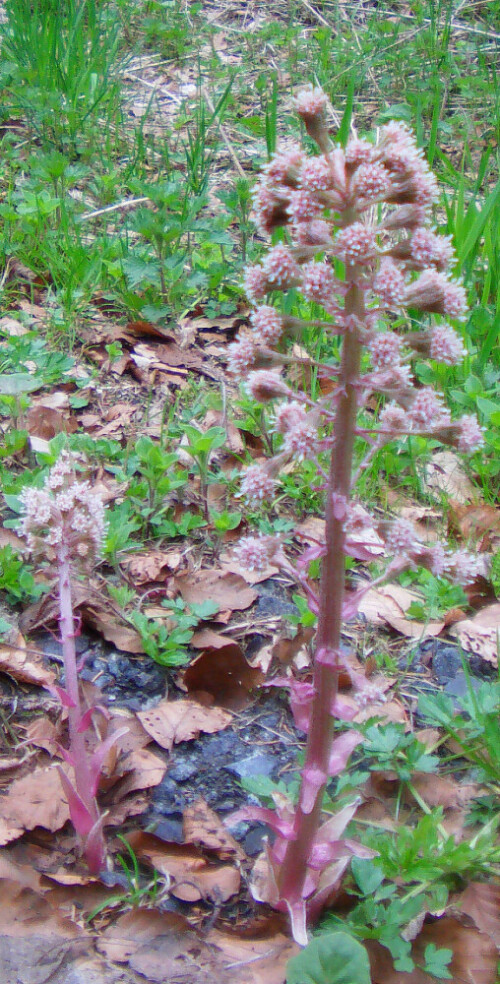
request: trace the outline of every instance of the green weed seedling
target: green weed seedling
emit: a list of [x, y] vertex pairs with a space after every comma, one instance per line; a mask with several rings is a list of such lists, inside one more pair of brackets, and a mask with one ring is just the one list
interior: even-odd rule
[[406, 613], [408, 617], [425, 622], [443, 617], [451, 608], [468, 608], [468, 599], [462, 587], [451, 583], [443, 578], [436, 577], [430, 571], [422, 570], [416, 572], [412, 571], [404, 572], [399, 579], [401, 584], [405, 587], [412, 586], [422, 595], [422, 601], [413, 601]]
[[[500, 788], [500, 746], [498, 740], [498, 718], [500, 710], [500, 680], [481, 683], [477, 691], [472, 688], [469, 678], [468, 693], [457, 701], [445, 694], [425, 695], [420, 697], [418, 707], [424, 721], [430, 725], [438, 727], [460, 747], [460, 755], [450, 755], [447, 760], [453, 762], [455, 768], [460, 768], [460, 759], [464, 759], [477, 770], [479, 781], [485, 782], [498, 792]], [[463, 665], [467, 677], [468, 671], [464, 658]], [[456, 710], [457, 702], [460, 710]]]
[[128, 619], [139, 632], [145, 651], [153, 660], [161, 665], [169, 667], [185, 665], [189, 660], [189, 653], [187, 648], [192, 638], [194, 629], [202, 619], [208, 619], [218, 611], [218, 605], [209, 601], [198, 604], [186, 605], [182, 599], [162, 601], [167, 622], [164, 624], [149, 618], [140, 612], [133, 612], [128, 615]]
[[126, 473], [131, 476], [126, 500], [131, 503], [140, 528], [153, 537], [172, 535], [172, 522], [168, 516], [177, 492], [186, 485], [188, 477], [187, 472], [178, 468], [178, 458], [175, 452], [167, 452], [149, 438], [144, 436], [139, 438], [135, 443], [133, 451], [126, 464]]
[[197, 470], [200, 481], [200, 496], [202, 500], [206, 519], [209, 520], [209, 511], [207, 499], [207, 491], [209, 479], [209, 471], [210, 459], [213, 452], [224, 445], [227, 439], [225, 428], [216, 426], [210, 427], [204, 432], [189, 424], [183, 424], [182, 429], [187, 440], [187, 444], [183, 444], [183, 448], [192, 458]]
[[20, 555], [15, 552], [9, 544], [0, 548], [0, 591], [4, 591], [10, 603], [31, 602], [37, 600], [47, 590], [47, 586], [36, 582], [32, 573], [32, 567], [25, 562]]
[[157, 871], [153, 872], [153, 879], [144, 884], [136, 854], [123, 835], [117, 833], [117, 837], [126, 849], [127, 855], [117, 854], [117, 859], [126, 880], [127, 890], [123, 892], [112, 895], [98, 905], [89, 913], [87, 920], [90, 924], [103, 911], [110, 908], [126, 911], [144, 906], [153, 908], [157, 901], [159, 889]]

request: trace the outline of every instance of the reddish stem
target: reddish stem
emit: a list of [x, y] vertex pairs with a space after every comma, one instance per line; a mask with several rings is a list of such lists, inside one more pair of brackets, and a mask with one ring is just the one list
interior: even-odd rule
[[[304, 792], [307, 780], [303, 778], [294, 824], [294, 839], [288, 843], [285, 857], [278, 876], [280, 897], [293, 906], [301, 900], [311, 849], [320, 824], [324, 790], [327, 782], [330, 752], [334, 734], [334, 719], [330, 711], [338, 688], [338, 669], [336, 655], [340, 649], [345, 572], [344, 533], [344, 521], [338, 508], [333, 504], [342, 500], [347, 504], [350, 493], [357, 406], [357, 392], [356, 383], [359, 376], [361, 353], [361, 344], [357, 330], [352, 328], [344, 336], [334, 427], [334, 445], [332, 450], [326, 496], [325, 521], [326, 553], [322, 565], [314, 679], [314, 695], [303, 774], [314, 772], [325, 776], [325, 780], [317, 791], [312, 809], [304, 810]], [[356, 286], [357, 268], [353, 265], [346, 268], [346, 279], [349, 286], [345, 299], [345, 315], [354, 315], [362, 321], [365, 313], [363, 292]], [[331, 654], [329, 664], [320, 660], [323, 653]]]
[[89, 754], [86, 747], [85, 734], [78, 730], [82, 719], [82, 713], [78, 677], [75, 641], [75, 622], [73, 609], [71, 585], [70, 550], [63, 537], [58, 553], [59, 596], [61, 645], [65, 671], [65, 688], [71, 703], [68, 712], [69, 736], [69, 750], [75, 774], [75, 789], [95, 824], [99, 817], [99, 810], [95, 799], [91, 792], [92, 786], [92, 777]]

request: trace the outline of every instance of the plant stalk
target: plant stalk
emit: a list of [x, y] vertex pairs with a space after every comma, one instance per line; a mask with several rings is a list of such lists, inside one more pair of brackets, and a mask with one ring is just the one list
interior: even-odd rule
[[[279, 874], [279, 896], [290, 903], [299, 902], [302, 897], [309, 856], [320, 824], [324, 790], [327, 782], [330, 753], [334, 734], [334, 718], [331, 710], [338, 688], [338, 654], [340, 649], [345, 572], [344, 533], [344, 519], [337, 503], [344, 501], [346, 507], [350, 495], [357, 406], [357, 390], [355, 385], [359, 375], [361, 352], [359, 334], [356, 328], [349, 328], [344, 337], [337, 401], [334, 426], [334, 445], [332, 450], [326, 498], [325, 517], [326, 552], [322, 565], [319, 609], [313, 684], [314, 692], [301, 789], [294, 822], [294, 839], [289, 842]], [[356, 267], [352, 265], [346, 269], [346, 278], [351, 285], [346, 294], [344, 316], [354, 315], [362, 321], [365, 313], [363, 292], [356, 286]], [[305, 773], [312, 772], [324, 774], [325, 780], [317, 790], [313, 808], [304, 810]]]

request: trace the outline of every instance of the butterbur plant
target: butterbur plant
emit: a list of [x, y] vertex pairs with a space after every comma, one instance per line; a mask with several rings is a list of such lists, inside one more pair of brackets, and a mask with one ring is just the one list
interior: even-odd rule
[[[301, 579], [317, 624], [312, 682], [290, 681], [291, 703], [297, 725], [308, 734], [298, 805], [280, 799], [275, 811], [249, 807], [245, 815], [265, 820], [276, 836], [260, 861], [253, 888], [254, 896], [290, 914], [294, 938], [301, 944], [307, 943], [307, 924], [333, 896], [351, 856], [374, 856], [343, 834], [357, 807], [355, 802], [324, 822], [322, 814], [323, 793], [330, 777], [341, 773], [362, 737], [352, 726], [338, 736], [337, 723], [351, 722], [356, 713], [338, 693], [339, 672], [348, 673], [361, 706], [374, 687], [351, 664], [341, 648], [341, 622], [354, 615], [366, 590], [408, 568], [422, 567], [464, 585], [478, 572], [478, 562], [467, 550], [450, 551], [444, 543], [422, 544], [412, 523], [401, 518], [380, 523], [353, 497], [356, 480], [379, 449], [389, 442], [409, 434], [433, 438], [467, 453], [482, 445], [482, 431], [472, 415], [453, 420], [438, 391], [418, 384], [411, 367], [416, 356], [454, 366], [465, 354], [460, 334], [446, 320], [462, 320], [466, 311], [465, 287], [448, 273], [454, 260], [450, 238], [434, 233], [428, 216], [437, 196], [437, 182], [416, 145], [413, 134], [403, 123], [391, 122], [381, 128], [376, 142], [351, 136], [344, 148], [331, 142], [328, 131], [329, 103], [322, 89], [306, 87], [294, 99], [294, 108], [320, 152], [311, 157], [296, 143], [276, 153], [264, 170], [253, 199], [257, 225], [266, 236], [281, 228], [281, 241], [269, 249], [262, 262], [246, 268], [245, 287], [251, 306], [250, 329], [229, 348], [229, 369], [236, 378], [246, 379], [249, 392], [259, 402], [275, 401], [274, 429], [282, 438], [281, 448], [273, 458], [246, 468], [241, 491], [251, 505], [271, 500], [282, 468], [292, 461], [315, 461], [325, 501], [325, 537], [306, 551], [294, 572], [276, 537], [250, 536], [239, 543], [240, 561], [251, 569], [264, 568], [270, 561]], [[281, 312], [277, 298], [293, 289], [321, 310], [318, 319], [307, 322], [308, 335], [315, 329], [341, 340], [340, 360], [317, 365], [318, 374], [327, 382], [317, 400], [286, 383], [286, 367], [296, 362], [281, 343], [290, 332], [296, 336], [307, 323]], [[358, 590], [345, 590], [346, 558], [380, 562], [381, 547], [387, 560], [381, 575]], [[306, 576], [311, 559], [321, 559], [320, 591], [313, 590]], [[375, 394], [382, 408], [372, 427], [360, 413]], [[365, 441], [365, 456], [354, 471], [353, 458], [355, 439]], [[414, 330], [415, 311], [439, 316]], [[402, 322], [406, 309], [412, 308], [412, 321]]]
[[71, 819], [80, 842], [81, 848], [91, 872], [98, 873], [105, 862], [106, 851], [103, 830], [104, 817], [100, 812], [96, 797], [102, 766], [111, 747], [124, 732], [120, 730], [99, 744], [93, 753], [88, 750], [86, 738], [94, 712], [107, 713], [100, 706], [83, 710], [79, 686], [75, 642], [76, 626], [72, 598], [72, 582], [79, 568], [89, 570], [100, 555], [105, 527], [104, 508], [101, 496], [88, 482], [78, 480], [75, 470], [76, 461], [64, 449], [48, 475], [42, 488], [30, 487], [23, 490], [21, 497], [24, 513], [19, 532], [25, 535], [28, 547], [34, 555], [54, 565], [57, 574], [60, 634], [65, 676], [64, 687], [53, 687], [62, 704], [67, 709], [69, 739], [68, 748], [58, 748], [69, 769], [58, 766], [61, 782], [68, 801]]

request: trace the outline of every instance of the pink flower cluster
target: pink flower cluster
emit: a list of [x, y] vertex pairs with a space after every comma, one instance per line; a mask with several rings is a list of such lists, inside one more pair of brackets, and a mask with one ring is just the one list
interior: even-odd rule
[[48, 475], [42, 488], [28, 487], [23, 490], [20, 496], [24, 514], [19, 527], [21, 534], [26, 537], [28, 546], [33, 552], [46, 551], [47, 545], [57, 548], [64, 543], [69, 549], [73, 557], [92, 562], [100, 556], [105, 530], [105, 512], [102, 498], [92, 487], [88, 481], [77, 481], [75, 471], [76, 459], [68, 452], [63, 450]]

